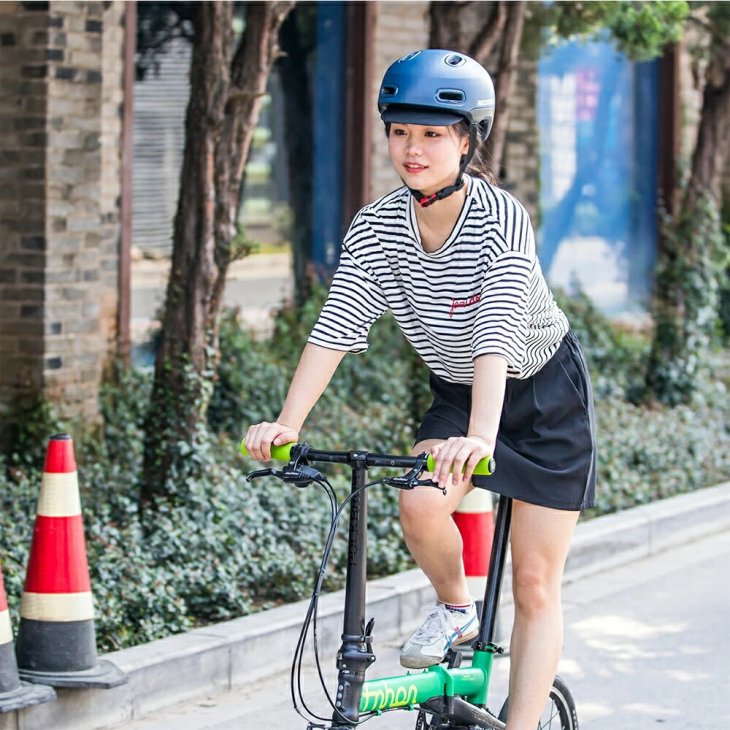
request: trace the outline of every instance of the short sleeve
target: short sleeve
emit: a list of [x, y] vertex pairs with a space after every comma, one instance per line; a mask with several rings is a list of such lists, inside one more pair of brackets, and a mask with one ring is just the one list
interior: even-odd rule
[[535, 263], [533, 259], [525, 253], [513, 251], [506, 251], [498, 256], [489, 266], [486, 272], [481, 289], [479, 307], [475, 320], [472, 342], [472, 354], [473, 358], [488, 354], [503, 356], [508, 362], [508, 371], [520, 371], [524, 362], [527, 333], [527, 303], [531, 276]]
[[318, 319], [308, 339], [310, 343], [337, 350], [355, 353], [365, 352], [368, 347], [367, 337], [371, 326], [388, 308], [383, 292], [370, 267], [354, 250], [368, 248], [368, 238], [372, 244], [372, 230], [359, 216], [353, 223], [344, 242], [339, 265], [334, 277], [325, 303]]

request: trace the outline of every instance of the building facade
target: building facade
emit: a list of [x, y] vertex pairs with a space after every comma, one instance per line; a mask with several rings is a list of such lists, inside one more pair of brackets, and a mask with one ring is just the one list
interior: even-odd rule
[[[163, 257], [169, 254], [182, 151], [190, 47], [180, 38], [158, 57], [157, 69], [135, 78], [135, 3], [66, 1], [0, 2], [0, 418], [21, 397], [35, 394], [56, 404], [61, 415], [92, 423], [97, 417], [97, 396], [105, 365], [116, 355], [128, 353], [130, 306], [130, 249]], [[592, 272], [611, 270], [605, 309], [640, 308], [650, 282], [650, 265], [656, 245], [655, 202], [657, 167], [661, 167], [660, 62], [639, 69], [606, 47], [572, 47], [521, 63], [515, 88], [502, 184], [521, 200], [534, 220], [547, 272], [556, 282], [602, 296]], [[262, 241], [284, 235], [286, 211], [294, 208], [286, 142], [301, 114], [310, 114], [312, 163], [309, 178], [313, 257], [325, 270], [336, 265], [341, 238], [357, 207], [401, 185], [387, 159], [385, 139], [375, 104], [379, 83], [388, 64], [400, 55], [428, 44], [428, 2], [297, 3], [303, 76], [309, 89], [308, 110], [285, 111], [286, 79], [275, 75], [249, 164], [240, 222]], [[690, 90], [688, 68], [678, 64], [673, 84]], [[696, 109], [698, 97], [687, 90], [683, 108]], [[596, 158], [595, 141], [612, 145]], [[615, 221], [632, 222], [616, 235]], [[639, 259], [643, 278], [635, 282]], [[602, 206], [613, 205], [610, 217]]]
[[0, 307], [0, 417], [20, 399], [39, 396], [57, 405], [60, 414], [93, 423], [98, 417], [97, 396], [103, 368], [116, 344], [119, 295], [119, 257], [124, 15], [124, 2], [10, 2], [0, 3]]

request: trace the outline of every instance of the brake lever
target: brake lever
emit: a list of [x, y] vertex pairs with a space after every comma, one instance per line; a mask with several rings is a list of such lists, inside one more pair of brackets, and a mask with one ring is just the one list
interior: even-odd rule
[[386, 485], [409, 491], [417, 486], [428, 486], [436, 488], [446, 494], [447, 492], [445, 488], [441, 488], [438, 484], [429, 479], [425, 480], [420, 479], [421, 475], [426, 469], [428, 454], [424, 452], [417, 457], [416, 465], [407, 473], [401, 476], [387, 477], [383, 481]]
[[275, 469], [271, 468], [266, 468], [258, 470], [249, 473], [246, 477], [246, 481], [249, 482], [253, 481], [255, 479], [266, 476], [274, 476], [279, 477], [281, 472]]
[[246, 480], [250, 482], [258, 478], [266, 476], [273, 476], [287, 483], [291, 483], [300, 488], [304, 488], [314, 481], [324, 480], [324, 475], [316, 469], [306, 465], [293, 465], [290, 463], [285, 470], [279, 470], [271, 468], [266, 468], [252, 472], [246, 476]]
[[419, 480], [414, 483], [414, 487], [417, 486], [425, 486], [432, 487], [440, 491], [445, 495], [447, 495], [447, 490], [445, 487], [441, 487], [438, 483], [431, 480]]

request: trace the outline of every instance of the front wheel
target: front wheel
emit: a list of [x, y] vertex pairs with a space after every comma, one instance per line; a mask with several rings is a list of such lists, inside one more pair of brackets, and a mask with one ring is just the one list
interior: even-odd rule
[[[575, 730], [579, 729], [576, 707], [573, 697], [565, 683], [560, 677], [556, 676], [545, 707], [538, 723], [537, 730]], [[509, 698], [506, 699], [498, 718], [505, 723], [508, 718], [508, 712]]]

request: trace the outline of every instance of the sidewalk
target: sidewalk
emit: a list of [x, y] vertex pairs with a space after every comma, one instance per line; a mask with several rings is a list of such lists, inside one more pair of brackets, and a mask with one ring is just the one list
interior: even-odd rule
[[[59, 701], [0, 716], [0, 730], [100, 730], [138, 719], [156, 710], [249, 683], [287, 669], [307, 602], [293, 604], [106, 655], [130, 676], [129, 684], [112, 690], [58, 690]], [[730, 482], [579, 524], [566, 568], [565, 583], [572, 582], [730, 528]], [[376, 618], [378, 641], [393, 641], [408, 633], [419, 619], [419, 608], [432, 600], [432, 589], [420, 571], [414, 570], [370, 583], [368, 593], [368, 615]], [[342, 613], [342, 591], [321, 598], [319, 626], [321, 652], [332, 652], [339, 644]], [[503, 595], [509, 596], [509, 585], [504, 586]]]
[[[231, 264], [227, 273], [225, 292], [225, 307], [239, 308], [242, 321], [255, 332], [266, 333], [270, 325], [272, 312], [293, 297], [292, 261], [290, 251], [278, 253], [254, 254]], [[131, 273], [132, 300], [131, 305], [131, 335], [133, 343], [138, 346], [148, 340], [153, 330], [159, 326], [158, 313], [164, 303], [164, 297], [169, 275], [170, 259], [150, 259], [142, 258], [133, 262]]]

